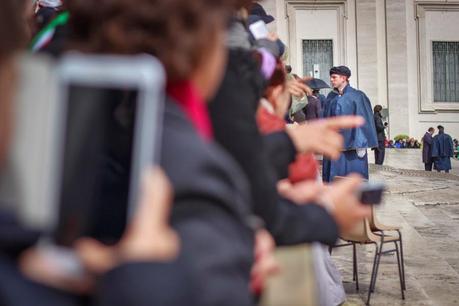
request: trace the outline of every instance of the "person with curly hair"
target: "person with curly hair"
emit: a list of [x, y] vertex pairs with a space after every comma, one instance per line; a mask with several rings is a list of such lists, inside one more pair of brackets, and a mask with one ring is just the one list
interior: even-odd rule
[[[172, 224], [181, 241], [181, 249], [178, 260], [192, 280], [188, 284], [197, 294], [197, 305], [252, 305], [250, 286], [254, 247], [254, 231], [252, 226], [250, 210], [251, 203], [245, 177], [236, 164], [213, 140], [213, 130], [207, 111], [206, 103], [215, 93], [223, 76], [226, 60], [225, 34], [228, 23], [235, 11], [246, 2], [239, 0], [104, 0], [95, 5], [90, 0], [70, 0], [65, 3], [70, 16], [68, 25], [70, 33], [66, 48], [89, 53], [134, 55], [143, 53], [157, 57], [163, 65], [167, 76], [167, 97], [162, 139], [161, 166], [170, 180], [175, 195], [172, 213]], [[106, 306], [123, 301], [118, 292], [129, 292], [130, 298], [141, 287], [133, 286], [123, 287], [124, 283], [107, 287], [111, 293], [103, 295]]]
[[[21, 277], [11, 263], [1, 267], [0, 290], [3, 305], [87, 305], [87, 299], [77, 298], [82, 294], [90, 299], [95, 298], [95, 305], [253, 305], [249, 287], [254, 248], [254, 233], [249, 211], [250, 203], [244, 176], [231, 158], [213, 142], [213, 133], [205, 103], [216, 91], [222, 76], [226, 59], [224, 40], [227, 23], [236, 8], [242, 6], [245, 1], [227, 0], [104, 0], [97, 3], [85, 0], [73, 0], [65, 2], [65, 8], [69, 13], [69, 25], [70, 33], [65, 42], [66, 49], [97, 53], [133, 55], [143, 53], [155, 56], [163, 63], [168, 79], [161, 166], [170, 180], [174, 195], [172, 224], [180, 240], [180, 249], [175, 260], [174, 252], [158, 253], [156, 246], [161, 240], [150, 230], [159, 228], [148, 223], [149, 218], [140, 218], [133, 232], [140, 236], [114, 248], [108, 248], [90, 240], [79, 241], [75, 249], [89, 272], [81, 281], [66, 279], [33, 249], [22, 255], [19, 261], [22, 270], [33, 282]], [[156, 184], [158, 195], [165, 190]], [[157, 223], [163, 225], [168, 221], [161, 219]], [[147, 217], [153, 210], [145, 210]]]

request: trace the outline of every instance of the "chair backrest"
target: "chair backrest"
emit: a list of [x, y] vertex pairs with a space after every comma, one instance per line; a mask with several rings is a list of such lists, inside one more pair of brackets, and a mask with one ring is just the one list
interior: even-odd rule
[[369, 225], [371, 230], [379, 230], [377, 217], [376, 216], [374, 206], [371, 206], [371, 215], [369, 219]]
[[377, 217], [375, 208], [372, 206], [371, 216], [369, 219], [369, 225], [371, 230], [374, 231], [392, 231], [401, 230], [402, 227], [400, 225], [396, 226], [390, 225], [386, 225], [380, 222], [378, 218]]
[[346, 241], [364, 243], [368, 241], [369, 241], [367, 226], [368, 228], [368, 222], [366, 219], [359, 222], [355, 225], [353, 229], [344, 234], [341, 235], [340, 238]]
[[[374, 235], [372, 230], [378, 225], [374, 210], [374, 206], [371, 206], [371, 210], [372, 212], [370, 218], [361, 221], [357, 224], [355, 226], [352, 230], [345, 234], [341, 235], [340, 238], [346, 241], [360, 243], [375, 242], [380, 240], [379, 236]], [[337, 176], [334, 179], [334, 181], [338, 181], [345, 180], [347, 177]]]
[[381, 237], [374, 234], [370, 228], [369, 220], [365, 218], [365, 220], [360, 221], [352, 230], [347, 233], [343, 234], [340, 235], [340, 238], [345, 241], [359, 243], [366, 243], [379, 242], [381, 241]]

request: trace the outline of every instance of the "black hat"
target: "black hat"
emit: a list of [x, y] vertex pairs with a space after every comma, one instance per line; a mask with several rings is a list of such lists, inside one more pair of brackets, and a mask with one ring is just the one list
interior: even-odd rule
[[255, 3], [252, 7], [249, 14], [258, 16], [267, 24], [268, 24], [274, 21], [276, 19], [272, 16], [267, 14], [267, 13], [263, 7], [259, 3]]
[[345, 76], [349, 78], [351, 77], [351, 71], [348, 67], [344, 66], [337, 66], [339, 67], [335, 67], [331, 68], [330, 72], [330, 76], [334, 74]]

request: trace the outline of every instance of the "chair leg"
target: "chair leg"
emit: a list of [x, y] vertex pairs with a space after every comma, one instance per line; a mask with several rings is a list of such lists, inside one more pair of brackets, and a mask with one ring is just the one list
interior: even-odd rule
[[371, 277], [370, 284], [368, 292], [368, 296], [367, 300], [366, 305], [370, 305], [371, 294], [372, 292], [372, 287], [374, 280], [375, 276], [376, 266], [378, 255], [378, 248], [379, 248], [377, 244], [375, 243], [376, 248], [375, 249], [375, 254], [373, 264], [372, 272]]
[[384, 242], [381, 242], [381, 244], [379, 248], [378, 255], [376, 263], [375, 272], [375, 276], [373, 280], [373, 283], [371, 289], [373, 293], [375, 291], [375, 289], [377, 278], [378, 273], [380, 264], [381, 257], [383, 249]]
[[358, 263], [357, 258], [356, 245], [357, 244], [353, 243], [353, 265], [354, 277], [353, 279], [356, 283], [356, 291], [359, 291], [359, 286], [358, 269]]
[[353, 248], [353, 281], [357, 280], [356, 279], [355, 266], [356, 266], [355, 261], [356, 263], [356, 256], [355, 252], [356, 248], [355, 249], [355, 245], [354, 243], [352, 244]]
[[403, 288], [406, 292], [406, 286], [405, 269], [404, 256], [403, 252], [403, 248], [402, 235], [400, 230], [397, 231], [399, 236], [400, 242], [400, 250], [401, 264], [403, 280]]
[[403, 283], [402, 269], [401, 264], [400, 254], [398, 245], [396, 241], [394, 243], [396, 248], [396, 252], [398, 268], [399, 277], [400, 281], [400, 285], [401, 289], [402, 299], [405, 300], [404, 290]]

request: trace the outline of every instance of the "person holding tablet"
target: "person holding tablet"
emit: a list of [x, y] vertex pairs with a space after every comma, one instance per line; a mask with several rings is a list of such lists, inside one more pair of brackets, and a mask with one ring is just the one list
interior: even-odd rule
[[[124, 238], [116, 247], [105, 248], [91, 240], [80, 240], [76, 248], [89, 269], [91, 268], [104, 275], [100, 292], [122, 289], [128, 291], [121, 295], [101, 294], [97, 305], [150, 305], [153, 301], [154, 305], [195, 305], [186, 274], [179, 263], [175, 261], [180, 245], [177, 235], [170, 227], [168, 223], [172, 191], [168, 180], [160, 169], [147, 171], [144, 177], [141, 200], [135, 219]], [[0, 304], [5, 306], [14, 305], [79, 305], [78, 299], [70, 294], [50, 288], [68, 289], [69, 293], [85, 288], [79, 283], [67, 282], [68, 278], [62, 279], [52, 263], [47, 262], [45, 258], [40, 258], [33, 246], [37, 241], [40, 233], [24, 227], [18, 222], [14, 215], [0, 208]], [[0, 45], [0, 127], [0, 171], [2, 171], [11, 137], [13, 103], [16, 75], [16, 55], [25, 45], [25, 23], [20, 13], [25, 1], [11, 0], [0, 1], [0, 35], [3, 41]], [[137, 279], [147, 280], [148, 288], [133, 285], [125, 287], [125, 283]], [[24, 274], [19, 272], [18, 262]], [[119, 299], [115, 303], [112, 297]], [[162, 275], [168, 275], [166, 280]]]

